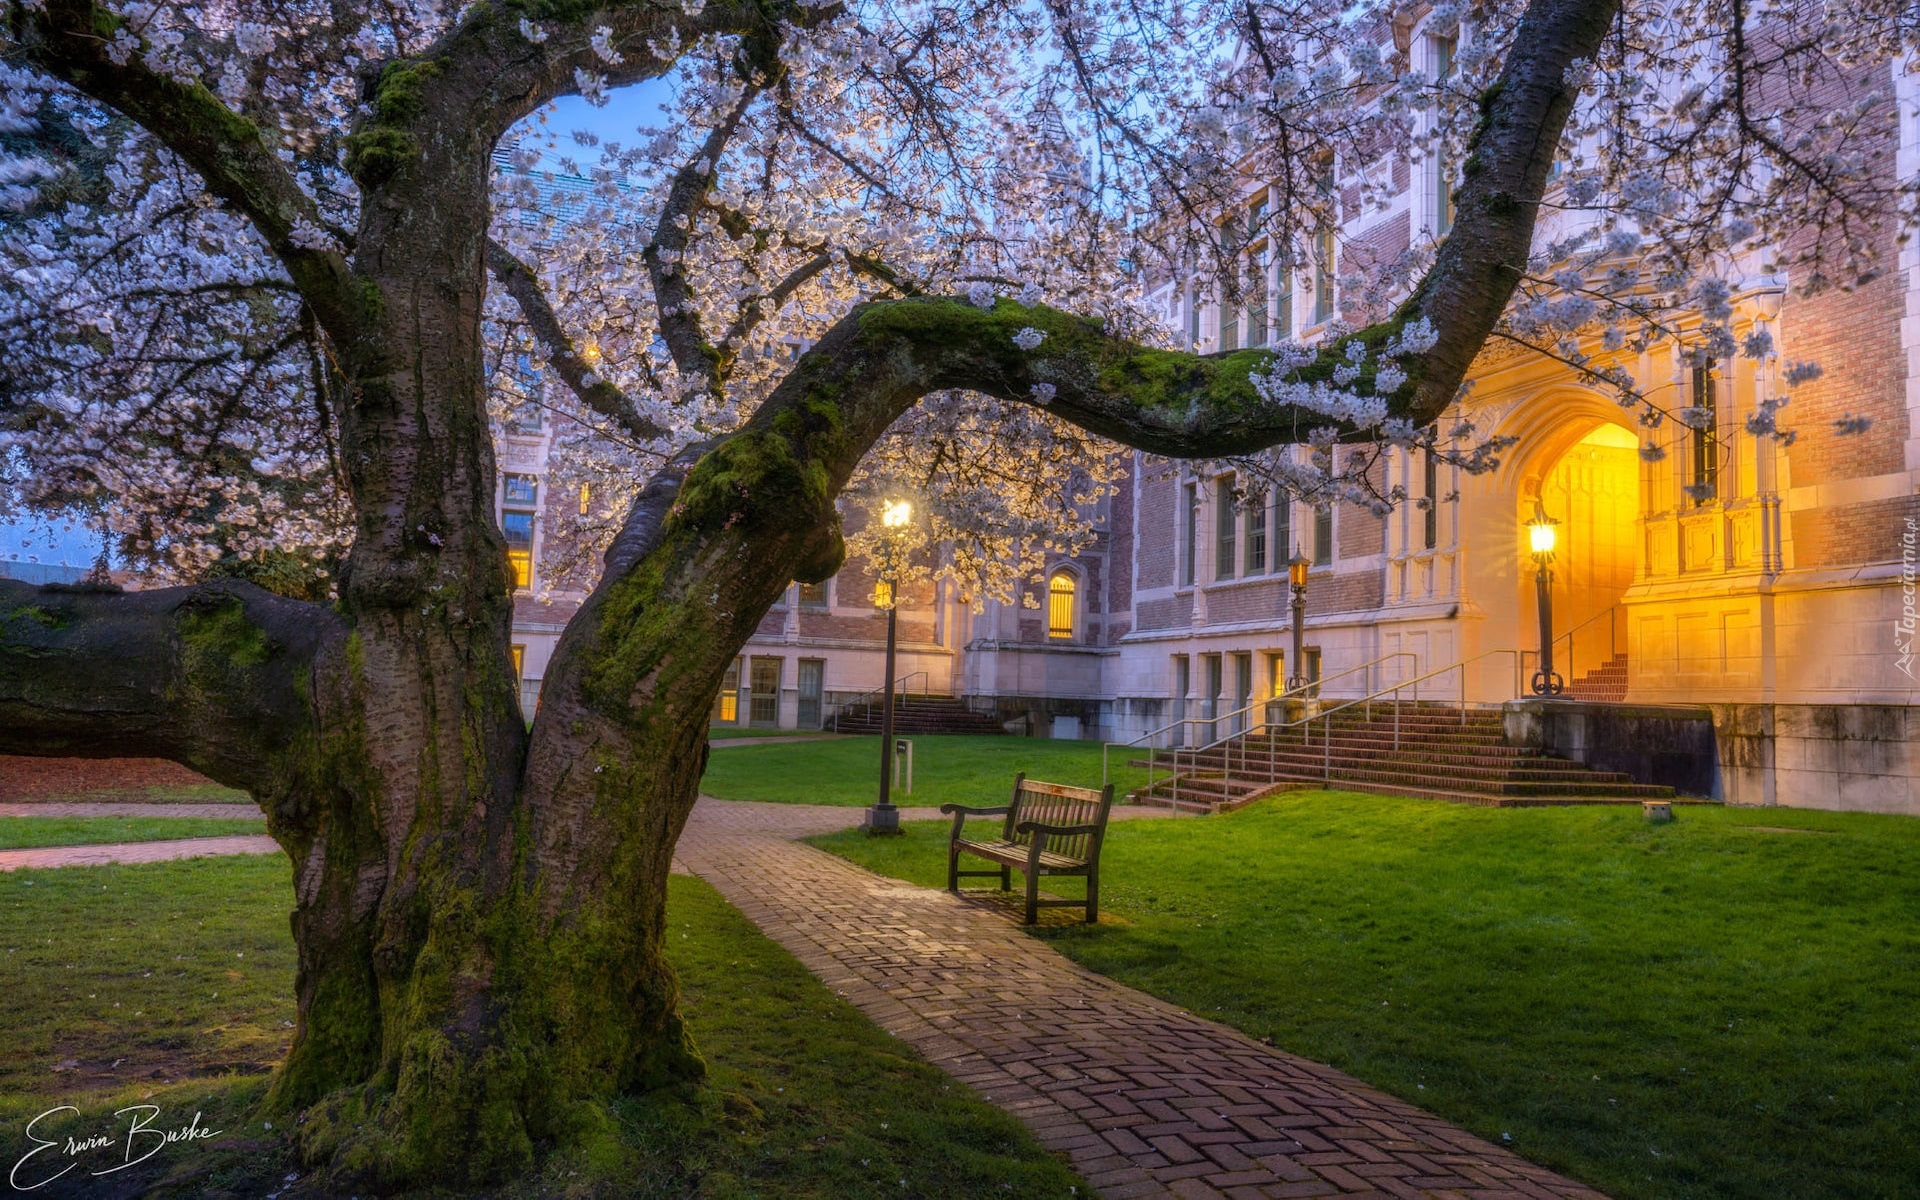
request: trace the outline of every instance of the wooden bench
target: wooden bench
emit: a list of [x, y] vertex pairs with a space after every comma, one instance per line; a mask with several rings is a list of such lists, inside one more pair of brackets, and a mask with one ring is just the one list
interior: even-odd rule
[[[1114, 792], [1111, 783], [1099, 791], [1028, 780], [1022, 773], [1015, 777], [1011, 804], [1000, 807], [974, 807], [944, 803], [939, 810], [954, 817], [949, 850], [949, 890], [958, 893], [961, 877], [999, 876], [1002, 890], [1010, 890], [1012, 869], [1021, 869], [1026, 879], [1025, 923], [1035, 924], [1039, 906], [1085, 906], [1087, 924], [1097, 920], [1098, 860]], [[1085, 877], [1086, 899], [1040, 900], [1038, 893], [1038, 879], [1045, 875]], [[998, 839], [968, 840], [963, 836], [965, 819], [972, 817], [1004, 816]], [[1000, 864], [997, 870], [963, 871], [958, 868], [962, 852]]]

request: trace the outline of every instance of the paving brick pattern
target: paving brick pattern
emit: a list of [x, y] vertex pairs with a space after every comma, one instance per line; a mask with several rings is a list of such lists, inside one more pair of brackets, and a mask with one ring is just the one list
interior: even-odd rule
[[1214, 1198], [1341, 1196], [1450, 1197], [1599, 1197], [1596, 1193], [1330, 1068], [1274, 1050], [1237, 1032], [1086, 971], [1015, 927], [1003, 906], [887, 880], [790, 839], [853, 825], [861, 810], [726, 802], [701, 799], [678, 846], [677, 865], [707, 880], [831, 987], [927, 1058], [1027, 1124], [1047, 1147], [1062, 1153], [1109, 1200], [1151, 1196]]

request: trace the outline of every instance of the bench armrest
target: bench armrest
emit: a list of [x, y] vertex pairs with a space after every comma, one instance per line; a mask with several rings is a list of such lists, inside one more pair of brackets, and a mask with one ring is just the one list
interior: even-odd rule
[[1016, 833], [1026, 834], [1041, 833], [1051, 837], [1062, 837], [1096, 833], [1099, 827], [1094, 825], [1083, 825], [1065, 826], [1051, 825], [1038, 822], [1019, 822], [1016, 827]]
[[955, 814], [963, 814], [967, 816], [983, 816], [1006, 815], [1012, 806], [985, 807], [974, 807], [950, 803], [940, 805], [939, 812], [944, 815]]

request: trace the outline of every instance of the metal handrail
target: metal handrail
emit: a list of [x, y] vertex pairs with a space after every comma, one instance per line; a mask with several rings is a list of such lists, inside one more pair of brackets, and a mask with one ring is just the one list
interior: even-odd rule
[[[1155, 784], [1155, 756], [1157, 748], [1152, 740], [1175, 729], [1199, 723], [1214, 724], [1247, 714], [1255, 709], [1296, 698], [1306, 699], [1326, 685], [1396, 658], [1413, 657], [1418, 662], [1418, 656], [1408, 651], [1396, 651], [1327, 676], [1306, 681], [1277, 695], [1260, 699], [1235, 712], [1213, 717], [1182, 717], [1166, 725], [1139, 735], [1127, 742], [1108, 742], [1103, 744], [1103, 787], [1109, 780], [1109, 752], [1113, 747], [1128, 748], [1137, 746], [1144, 740], [1149, 751], [1147, 791]], [[1238, 734], [1230, 734], [1210, 745], [1252, 732], [1252, 726]], [[1260, 727], [1265, 727], [1267, 722], [1263, 720]]]
[[[1554, 639], [1556, 650], [1563, 642], [1567, 645], [1564, 657], [1556, 654], [1556, 663], [1565, 663], [1564, 678], [1570, 683], [1575, 679], [1577, 672], [1575, 664], [1575, 635], [1602, 618], [1608, 618], [1609, 646], [1607, 661], [1611, 662], [1619, 653], [1620, 638], [1618, 628], [1618, 617], [1623, 614], [1624, 606], [1617, 603], [1593, 615]], [[1539, 658], [1539, 651], [1522, 651], [1523, 657]]]
[[[1276, 771], [1278, 744], [1276, 734], [1295, 727], [1302, 728], [1305, 745], [1311, 745], [1311, 725], [1314, 720], [1322, 721], [1323, 780], [1331, 782], [1331, 717], [1345, 710], [1364, 705], [1370, 720], [1372, 704], [1391, 695], [1394, 707], [1394, 749], [1400, 749], [1401, 699], [1399, 693], [1408, 688], [1413, 688], [1413, 704], [1419, 704], [1419, 684], [1453, 671], [1460, 671], [1460, 719], [1463, 727], [1467, 722], [1466, 668], [1473, 663], [1501, 654], [1513, 655], [1515, 666], [1515, 696], [1520, 693], [1523, 651], [1500, 648], [1482, 652], [1472, 657], [1393, 684], [1374, 692], [1301, 717], [1295, 721], [1263, 722], [1260, 728], [1267, 732], [1269, 747], [1269, 779]], [[1231, 744], [1235, 739], [1243, 742], [1255, 732], [1251, 729], [1202, 747], [1174, 751], [1174, 802], [1178, 800], [1179, 759], [1183, 753], [1195, 756], [1225, 745], [1225, 768], [1231, 771]]]
[[[839, 703], [833, 715], [833, 730], [838, 734], [840, 717], [850, 710], [863, 704], [872, 704], [872, 698], [883, 695], [887, 685], [883, 684], [848, 701]], [[904, 697], [907, 693], [906, 683], [917, 676], [923, 679], [922, 697], [930, 696], [930, 679], [929, 672], [925, 670], [918, 670], [902, 676], [894, 682], [895, 691]]]

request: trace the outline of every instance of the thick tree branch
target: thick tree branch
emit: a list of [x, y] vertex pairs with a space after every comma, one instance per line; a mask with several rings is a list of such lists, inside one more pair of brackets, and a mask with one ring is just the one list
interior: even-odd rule
[[517, 303], [530, 327], [545, 349], [548, 360], [583, 404], [609, 418], [642, 444], [666, 437], [669, 431], [642, 416], [624, 390], [597, 374], [581, 356], [572, 339], [565, 332], [532, 270], [496, 240], [487, 240], [487, 263], [490, 271]]
[[725, 345], [716, 347], [704, 338], [685, 269], [685, 249], [692, 236], [693, 214], [713, 185], [721, 155], [760, 90], [750, 86], [706, 137], [698, 154], [675, 175], [644, 257], [651, 277], [661, 335], [681, 373], [706, 380], [717, 392], [733, 357]]
[[244, 582], [226, 580], [188, 587], [124, 593], [80, 587], [36, 587], [0, 579], [0, 753], [93, 757], [148, 756], [170, 759], [263, 798], [281, 791], [290, 755], [315, 737], [317, 667], [323, 652], [337, 652], [346, 637], [346, 624], [325, 606], [285, 599]]
[[296, 243], [296, 229], [320, 231], [319, 212], [277, 157], [262, 129], [230, 109], [202, 85], [184, 84], [150, 69], [137, 51], [118, 64], [109, 55], [110, 39], [128, 30], [125, 19], [90, 0], [48, 0], [41, 12], [25, 4], [9, 5], [13, 37], [36, 66], [138, 122], [199, 173], [210, 192], [233, 205], [254, 224], [292, 278], [330, 335], [339, 343], [352, 345], [364, 322], [364, 295], [342, 252]]
[[1441, 337], [1419, 365], [1410, 414], [1423, 424], [1435, 420], [1450, 403], [1486, 337], [1493, 331], [1527, 268], [1539, 206], [1559, 141], [1577, 96], [1567, 77], [1570, 66], [1595, 56], [1619, 8], [1619, 0], [1533, 0], [1517, 28], [1499, 76], [1481, 96], [1481, 120], [1469, 142], [1455, 199], [1456, 219], [1433, 264], [1399, 314], [1402, 319], [1426, 316]]

